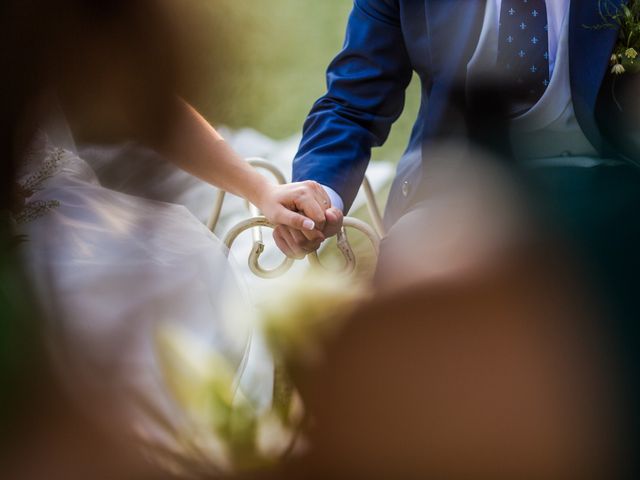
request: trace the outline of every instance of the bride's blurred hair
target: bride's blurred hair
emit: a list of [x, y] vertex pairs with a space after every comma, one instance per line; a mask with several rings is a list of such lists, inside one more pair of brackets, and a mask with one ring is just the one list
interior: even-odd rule
[[[66, 478], [139, 478], [148, 474], [148, 464], [140, 465], [138, 457], [97, 431], [66, 397], [53, 375], [45, 357], [39, 318], [24, 284], [7, 212], [24, 202], [23, 193], [16, 186], [17, 171], [35, 132], [53, 103], [61, 105], [77, 139], [95, 142], [109, 142], [124, 139], [142, 140], [164, 135], [172, 128], [172, 111], [176, 96], [182, 96], [197, 104], [201, 96], [200, 87], [220, 84], [214, 62], [209, 61], [204, 67], [196, 64], [216, 45], [224, 45], [222, 29], [212, 28], [218, 16], [208, 2], [193, 0], [5, 0], [0, 3], [0, 85], [0, 182], [0, 329], [5, 343], [12, 346], [0, 358], [0, 388], [3, 392], [1, 413], [12, 420], [0, 437], [0, 445], [5, 439], [10, 448], [3, 449], [0, 464], [9, 459], [7, 479], [26, 468], [37, 478], [49, 469]], [[56, 454], [44, 454], [54, 445]], [[60, 458], [75, 459], [66, 464]]]
[[227, 17], [224, 28], [212, 3], [193, 0], [174, 1], [164, 0], [7, 0], [1, 5], [0, 28], [2, 77], [0, 81], [0, 100], [3, 106], [1, 140], [2, 208], [10, 205], [16, 166], [41, 117], [43, 99], [53, 96], [62, 106], [76, 138], [100, 143], [128, 139], [151, 139], [164, 136], [171, 127], [172, 111], [176, 95], [185, 97], [194, 105], [206, 103], [209, 110], [216, 110], [226, 94], [215, 95], [215, 101], [208, 97], [212, 89], [218, 91], [223, 83], [214, 57], [225, 55], [227, 59], [234, 56], [230, 43], [223, 40], [230, 28]]

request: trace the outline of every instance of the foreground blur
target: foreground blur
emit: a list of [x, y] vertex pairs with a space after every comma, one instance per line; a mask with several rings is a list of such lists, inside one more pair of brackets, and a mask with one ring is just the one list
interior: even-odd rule
[[[430, 181], [420, 206], [398, 223], [384, 240], [380, 267], [366, 297], [337, 315], [331, 308], [345, 299], [309, 278], [283, 293], [280, 313], [289, 323], [268, 332], [305, 405], [307, 416], [295, 453], [276, 463], [274, 472], [252, 472], [248, 476], [284, 478], [490, 478], [573, 479], [622, 477], [633, 465], [635, 447], [627, 359], [621, 354], [609, 295], [597, 289], [600, 280], [576, 252], [575, 244], [558, 230], [549, 213], [536, 208], [544, 199], [529, 180], [483, 150], [453, 143], [431, 150]], [[175, 94], [194, 95], [204, 86], [190, 75], [191, 46], [206, 34], [199, 29], [185, 33], [184, 24], [206, 28], [206, 23], [175, 2], [69, 1], [7, 3], [8, 18], [22, 21], [2, 23], [6, 43], [16, 44], [2, 64], [18, 66], [2, 80], [3, 103], [9, 112], [3, 117], [3, 210], [14, 203], [12, 182], [31, 131], [29, 121], [41, 98], [54, 88], [79, 136], [96, 142], [164, 136], [172, 132], [171, 101]], [[65, 308], [40, 311], [22, 272], [18, 240], [7, 225], [2, 226], [2, 412], [2, 478], [164, 478], [168, 469], [186, 476], [213, 477], [204, 457], [198, 465], [157, 465], [135, 440], [123, 434], [132, 425], [120, 426], [115, 406], [84, 388], [75, 372], [85, 366], [82, 361], [65, 371], [54, 370], [42, 317], [64, 315]], [[318, 328], [340, 316], [340, 328]], [[287, 294], [296, 295], [296, 302], [286, 306]], [[55, 278], [38, 279], [55, 285]], [[193, 387], [199, 394], [208, 385]], [[146, 225], [150, 237], [155, 225]]]

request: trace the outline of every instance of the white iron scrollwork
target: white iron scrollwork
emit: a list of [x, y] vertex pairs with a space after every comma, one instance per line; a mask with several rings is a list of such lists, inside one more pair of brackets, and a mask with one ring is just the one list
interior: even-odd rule
[[[260, 265], [260, 257], [266, 248], [263, 240], [262, 227], [275, 228], [265, 217], [260, 215], [256, 207], [247, 203], [251, 217], [238, 223], [231, 228], [224, 238], [225, 245], [230, 249], [240, 234], [247, 230], [251, 229], [253, 233], [253, 244], [248, 260], [249, 267], [253, 274], [261, 278], [268, 279], [276, 278], [286, 273], [294, 263], [294, 259], [286, 258], [276, 268], [268, 269]], [[369, 241], [376, 256], [378, 255], [380, 240], [384, 233], [380, 212], [375, 199], [374, 193], [369, 181], [365, 178], [363, 186], [368, 208], [374, 227], [361, 220], [351, 217], [344, 217], [343, 227], [337, 235], [337, 247], [346, 261], [339, 273], [350, 274], [356, 269], [356, 257], [347, 238], [347, 229], [351, 228], [360, 231]], [[285, 177], [275, 165], [263, 159], [254, 157], [247, 160], [253, 167], [263, 169], [271, 173], [279, 184], [286, 183]], [[212, 232], [218, 223], [227, 192], [219, 191], [207, 226]], [[311, 265], [322, 266], [316, 251], [306, 256]]]

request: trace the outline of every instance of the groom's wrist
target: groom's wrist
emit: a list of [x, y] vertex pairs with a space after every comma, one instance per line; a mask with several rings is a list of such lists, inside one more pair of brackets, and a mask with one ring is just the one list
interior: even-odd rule
[[342, 199], [338, 193], [331, 188], [325, 185], [321, 185], [329, 197], [331, 202], [331, 206], [337, 209], [344, 213], [344, 203]]

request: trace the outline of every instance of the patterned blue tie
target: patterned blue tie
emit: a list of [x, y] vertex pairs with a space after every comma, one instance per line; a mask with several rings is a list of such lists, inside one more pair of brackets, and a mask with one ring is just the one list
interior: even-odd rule
[[511, 98], [511, 113], [515, 115], [525, 112], [535, 105], [542, 96], [550, 80], [547, 11], [545, 0], [502, 0], [499, 34], [498, 61], [498, 68], [502, 70]]

